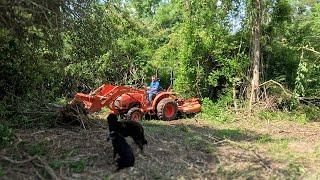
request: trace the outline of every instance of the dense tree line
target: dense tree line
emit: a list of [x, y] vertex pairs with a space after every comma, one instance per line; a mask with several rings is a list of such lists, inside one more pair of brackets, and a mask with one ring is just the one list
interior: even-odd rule
[[[62, 0], [58, 1], [44, 0], [3, 0], [0, 4], [0, 55], [1, 59], [0, 68], [0, 107], [2, 119], [28, 119], [28, 110], [44, 108], [46, 102], [50, 102], [78, 91], [87, 91], [104, 83], [141, 85], [148, 82], [150, 75], [155, 73], [156, 67], [173, 67], [175, 74], [174, 89], [183, 96], [216, 99], [235, 90], [237, 98], [245, 100], [252, 75], [252, 43], [255, 39], [251, 31], [256, 18], [260, 18], [259, 40], [260, 46], [259, 67], [260, 83], [272, 79], [282, 84], [298, 96], [320, 97], [320, 59], [317, 53], [320, 49], [320, 2], [316, 0], [270, 0], [266, 1], [230, 0], [170, 0], [166, 1], [154, 0], [103, 1], [97, 0]], [[164, 74], [162, 78], [167, 79], [168, 74]]]

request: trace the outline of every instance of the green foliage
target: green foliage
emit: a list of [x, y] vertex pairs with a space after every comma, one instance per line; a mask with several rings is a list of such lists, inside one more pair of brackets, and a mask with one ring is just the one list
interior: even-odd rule
[[295, 110], [299, 105], [299, 103], [298, 96], [295, 92], [289, 102], [289, 109], [291, 110]]
[[61, 153], [61, 157], [62, 159], [66, 159], [66, 158], [74, 156], [78, 154], [79, 152], [79, 150], [77, 149], [74, 149], [70, 150], [66, 150]]
[[[233, 83], [233, 79], [237, 76], [241, 76], [241, 71], [248, 66], [248, 59], [244, 54], [238, 53], [240, 48], [238, 41], [232, 37], [230, 32], [222, 19], [226, 18], [227, 14], [225, 10], [220, 9], [211, 1], [188, 1], [189, 5], [178, 1], [162, 5], [155, 14], [154, 18], [160, 23], [156, 23], [154, 28], [158, 30], [153, 39], [162, 39], [155, 47], [155, 56], [152, 63], [162, 66], [170, 66], [174, 68], [176, 76], [174, 89], [183, 96], [190, 97], [202, 95], [211, 98], [216, 97], [220, 90]], [[230, 4], [224, 4], [229, 8]], [[214, 88], [214, 92], [209, 90]], [[170, 17], [171, 13], [174, 16]]]
[[70, 163], [69, 166], [71, 168], [72, 172], [77, 173], [82, 173], [85, 169], [85, 161], [83, 160], [78, 160], [80, 161], [75, 161]]
[[266, 64], [265, 74], [267, 79], [273, 79], [287, 85], [290, 89], [294, 89], [296, 96], [315, 96], [319, 85], [319, 80], [318, 76], [319, 68], [316, 64], [318, 57], [311, 52], [304, 50], [304, 56], [301, 56], [302, 51], [301, 47], [310, 46], [316, 49], [319, 49], [318, 39], [319, 29], [317, 29], [320, 11], [319, 10], [319, 3], [312, 1], [298, 1], [278, 0], [265, 9], [272, 9], [273, 13], [271, 14], [270, 21], [264, 26], [263, 45], [264, 58]]
[[296, 110], [297, 113], [305, 114], [305, 115], [308, 120], [308, 121], [315, 122], [319, 122], [320, 120], [320, 108], [316, 106], [312, 105], [303, 105], [299, 107]]
[[68, 103], [68, 99], [64, 98], [58, 98], [54, 101], [58, 104], [61, 105], [66, 105]]
[[287, 174], [291, 176], [287, 177], [291, 179], [296, 179], [296, 178], [305, 174], [305, 167], [304, 169], [303, 165], [296, 163], [293, 162], [289, 164], [286, 170], [287, 170]]
[[64, 162], [57, 160], [52, 161], [49, 165], [54, 169], [58, 169], [66, 165], [70, 168], [72, 172], [76, 173], [80, 173], [84, 172], [86, 165], [85, 160], [81, 159], [80, 160], [68, 162]]
[[3, 123], [0, 123], [0, 150], [8, 146], [12, 143], [14, 135], [13, 130], [7, 125]]
[[295, 93], [299, 96], [305, 96], [305, 86], [304, 88], [305, 80], [306, 80], [305, 77], [305, 72], [306, 74], [308, 70], [307, 68], [307, 64], [303, 58], [302, 57], [298, 66], [297, 73], [296, 81], [295, 82], [295, 90], [294, 88], [295, 92], [293, 93]]
[[315, 147], [315, 149], [316, 157], [319, 158], [320, 156], [320, 143], [317, 143]]
[[305, 115], [307, 114], [294, 110], [296, 111], [289, 112], [283, 111], [285, 112], [279, 111], [262, 111], [258, 112], [258, 117], [263, 120], [268, 121], [276, 121], [287, 120], [297, 122], [303, 124], [304, 124], [310, 121], [310, 119]]
[[233, 114], [228, 112], [228, 107], [230, 104], [232, 100], [232, 98], [230, 94], [227, 94], [221, 98], [216, 102], [214, 102], [208, 98], [206, 98], [202, 99], [202, 108], [201, 117], [218, 122], [232, 121], [233, 117]]
[[50, 165], [49, 163], [50, 167], [52, 167], [54, 169], [61, 169], [59, 168], [63, 166], [63, 163], [61, 161], [55, 160], [51, 162], [50, 161]]
[[40, 142], [42, 143], [28, 144], [26, 147], [27, 152], [31, 155], [42, 155], [40, 156], [46, 155], [47, 151], [46, 147], [44, 142]]
[[262, 134], [264, 135], [261, 135], [257, 141], [260, 143], [267, 143], [272, 141], [272, 137], [271, 136], [267, 134]]
[[206, 98], [202, 100], [202, 114], [201, 114], [204, 118], [209, 119], [210, 117], [210, 119], [218, 117], [220, 117], [220, 116], [223, 111], [220, 107], [219, 107], [211, 100], [207, 98]]
[[0, 166], [0, 177], [4, 176], [4, 172], [5, 173], [3, 168]]
[[[204, 112], [208, 118], [219, 117], [221, 122], [229, 118], [224, 112], [229, 103], [221, 99], [215, 103], [210, 102], [218, 99], [223, 96], [230, 98], [229, 91], [234, 87], [244, 88], [249, 78], [248, 69], [250, 65], [249, 57], [250, 51], [250, 16], [249, 1], [222, 1], [214, 0], [162, 1], [158, 0], [104, 1], [93, 0], [83, 1], [38, 1], [34, 2], [24, 1], [17, 4], [12, 1], [4, 0], [0, 8], [1, 23], [0, 34], [0, 58], [4, 60], [0, 62], [0, 115], [16, 126], [31, 127], [36, 125], [47, 126], [54, 126], [54, 114], [48, 112], [47, 103], [79, 92], [88, 92], [103, 83], [140, 85], [150, 82], [149, 77], [154, 74], [157, 67], [173, 67], [175, 76], [174, 90], [184, 97], [205, 97]], [[263, 2], [264, 9], [261, 39], [263, 80], [273, 79], [281, 83], [294, 92], [294, 98], [289, 108], [297, 106], [298, 96], [320, 96], [320, 70], [318, 54], [308, 51], [303, 52], [305, 57], [301, 58], [301, 47], [309, 47], [319, 51], [320, 6], [318, 1], [306, 1], [273, 0]], [[164, 86], [168, 86], [168, 74], [161, 77]]]
[[231, 140], [239, 139], [243, 138], [246, 134], [243, 130], [239, 129], [224, 129], [217, 131], [215, 134], [219, 137], [227, 139], [233, 139]]
[[[55, 28], [59, 25], [57, 21], [53, 22], [52, 19], [56, 19], [60, 12], [56, 9], [61, 5], [58, 3], [52, 3], [38, 2], [37, 7], [30, 3], [22, 3], [18, 5], [13, 2], [7, 1], [2, 1], [6, 5], [1, 7], [1, 16], [8, 21], [1, 22], [0, 37], [1, 42], [0, 49], [1, 53], [0, 58], [4, 60], [0, 64], [0, 69], [1, 83], [0, 87], [1, 93], [1, 98], [8, 94], [12, 94], [22, 96], [35, 90], [41, 91], [49, 88], [51, 92], [56, 92], [61, 76], [60, 75], [61, 69], [59, 65], [56, 61], [59, 57], [59, 53], [61, 49], [61, 37], [58, 30]], [[42, 8], [47, 8], [44, 12]]]
[[52, 127], [56, 125], [56, 111], [52, 110], [48, 104], [48, 100], [51, 97], [45, 96], [41, 97], [34, 93], [30, 93], [30, 94], [23, 97], [14, 96], [15, 98], [11, 97], [7, 97], [3, 99], [2, 103], [3, 103], [0, 107], [4, 110], [0, 112], [0, 116], [5, 117], [5, 119], [11, 121], [6, 121], [12, 127], [26, 128], [35, 127]]

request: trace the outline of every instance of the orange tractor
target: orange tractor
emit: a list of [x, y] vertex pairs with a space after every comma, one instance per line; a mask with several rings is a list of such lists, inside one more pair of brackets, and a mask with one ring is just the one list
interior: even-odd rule
[[128, 120], [139, 121], [143, 118], [145, 114], [151, 115], [155, 115], [161, 120], [171, 120], [175, 119], [178, 113], [188, 114], [192, 114], [197, 113], [201, 111], [201, 106], [198, 98], [184, 99], [177, 97], [175, 93], [171, 91], [172, 83], [173, 78], [172, 77], [173, 73], [171, 71], [171, 79], [170, 86], [167, 90], [159, 92], [153, 99], [150, 104], [148, 100], [148, 95], [145, 89], [139, 89], [127, 86], [116, 86], [108, 84], [104, 84], [89, 94], [77, 93], [71, 103], [77, 103], [81, 102], [85, 105], [85, 109], [90, 113], [99, 112], [103, 107], [107, 107], [114, 113], [123, 116]]

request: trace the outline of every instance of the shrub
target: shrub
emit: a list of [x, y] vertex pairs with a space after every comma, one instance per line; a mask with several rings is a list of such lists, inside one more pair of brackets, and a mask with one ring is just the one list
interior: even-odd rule
[[224, 122], [229, 120], [232, 119], [232, 115], [229, 113], [227, 108], [232, 99], [232, 98], [230, 99], [231, 96], [227, 95], [225, 95], [218, 100], [220, 101], [214, 102], [208, 98], [206, 98], [202, 99], [202, 112], [200, 116], [206, 119], [213, 120], [219, 122]]
[[85, 161], [83, 160], [78, 160], [80, 161], [75, 161], [70, 163], [69, 166], [71, 168], [72, 172], [78, 173], [82, 173], [84, 171], [86, 164], [85, 166]]
[[304, 105], [302, 106], [301, 106], [296, 110], [303, 114], [305, 114], [305, 115], [309, 122], [310, 121], [320, 121], [320, 108], [316, 106], [312, 105], [307, 105], [309, 106]]
[[301, 111], [290, 111], [292, 112], [284, 111], [272, 111], [268, 110], [270, 111], [261, 111], [258, 113], [258, 117], [263, 120], [272, 121], [279, 121], [286, 120], [301, 123], [303, 124], [309, 122], [309, 120], [305, 114], [300, 112]]
[[12, 129], [8, 126], [5, 124], [1, 123], [0, 126], [0, 149], [2, 149], [8, 146], [12, 143], [13, 139], [13, 134], [14, 136]]

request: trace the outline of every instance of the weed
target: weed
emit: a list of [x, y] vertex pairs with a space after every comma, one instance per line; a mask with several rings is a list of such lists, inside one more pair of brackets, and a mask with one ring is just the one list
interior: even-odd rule
[[262, 134], [264, 135], [261, 135], [257, 141], [259, 143], [265, 143], [273, 141], [272, 140], [271, 136], [267, 134]]
[[4, 124], [1, 123], [0, 126], [0, 150], [8, 146], [12, 143], [13, 139], [13, 133], [12, 129], [8, 126]]
[[215, 103], [211, 100], [207, 98], [204, 98], [202, 101], [202, 111], [201, 116], [202, 118], [212, 120], [218, 122], [225, 122], [233, 119], [233, 116], [227, 112], [227, 110], [225, 106], [223, 106], [224, 102], [223, 101], [219, 101], [216, 103]]
[[320, 121], [320, 108], [316, 106], [311, 105], [307, 106], [303, 105], [305, 106], [300, 106], [296, 111], [296, 112], [300, 112], [305, 114], [309, 122], [310, 121]]
[[285, 170], [289, 179], [299, 179], [300, 175], [301, 177], [305, 172], [305, 170], [303, 166], [297, 163], [293, 163], [291, 162], [287, 167]]
[[66, 105], [68, 102], [69, 101], [65, 98], [57, 98], [56, 101], [56, 103], [62, 105]]
[[62, 154], [61, 157], [63, 159], [67, 159], [65, 158], [71, 157], [79, 153], [79, 149], [74, 149], [70, 150], [62, 150], [64, 151], [60, 154]]
[[181, 125], [180, 127], [179, 125], [179, 130], [183, 132], [190, 132], [190, 128], [185, 125]]
[[31, 144], [27, 146], [27, 152], [31, 155], [46, 155], [46, 153], [47, 151], [43, 142], [40, 143], [32, 144]]
[[280, 160], [286, 160], [290, 158], [292, 158], [293, 155], [295, 155], [294, 153], [289, 151], [288, 147], [290, 140], [288, 139], [276, 139], [272, 141], [264, 143], [264, 149], [266, 149], [268, 153], [269, 154], [273, 157]]
[[245, 132], [243, 130], [237, 129], [220, 129], [222, 130], [217, 130], [214, 134], [219, 137], [226, 139], [234, 139], [232, 140], [239, 139], [243, 139], [244, 136], [246, 136]]
[[54, 169], [58, 169], [63, 166], [63, 163], [57, 160], [52, 161], [49, 165], [51, 166], [49, 167], [52, 167]]
[[289, 139], [281, 139], [274, 141], [273, 146], [273, 150], [276, 151], [281, 152], [288, 149], [289, 141], [290, 143]]
[[5, 173], [1, 166], [0, 167], [0, 177], [4, 176], [4, 172]]
[[273, 120], [279, 119], [278, 114], [276, 112], [272, 111], [259, 111], [258, 114], [257, 114], [260, 119], [268, 121]]
[[318, 142], [315, 147], [315, 150], [314, 151], [317, 158], [320, 158], [320, 143]]
[[[72, 172], [76, 173], [80, 173], [84, 172], [85, 168], [86, 164], [85, 166], [85, 161], [81, 159], [82, 160], [70, 162], [69, 161], [68, 165]], [[58, 169], [62, 167], [62, 166], [66, 164], [67, 163], [64, 163], [58, 160], [56, 160], [52, 161], [49, 165], [54, 169]]]
[[296, 122], [303, 124], [304, 124], [310, 121], [309, 120], [304, 113], [302, 113], [298, 111], [287, 112], [283, 111], [260, 111], [259, 113], [258, 111], [258, 116], [261, 120], [272, 121], [282, 121], [286, 120]]
[[71, 168], [72, 172], [76, 173], [80, 173], [84, 172], [85, 166], [85, 161], [83, 160], [78, 160], [80, 161], [75, 161], [70, 163], [69, 166]]

